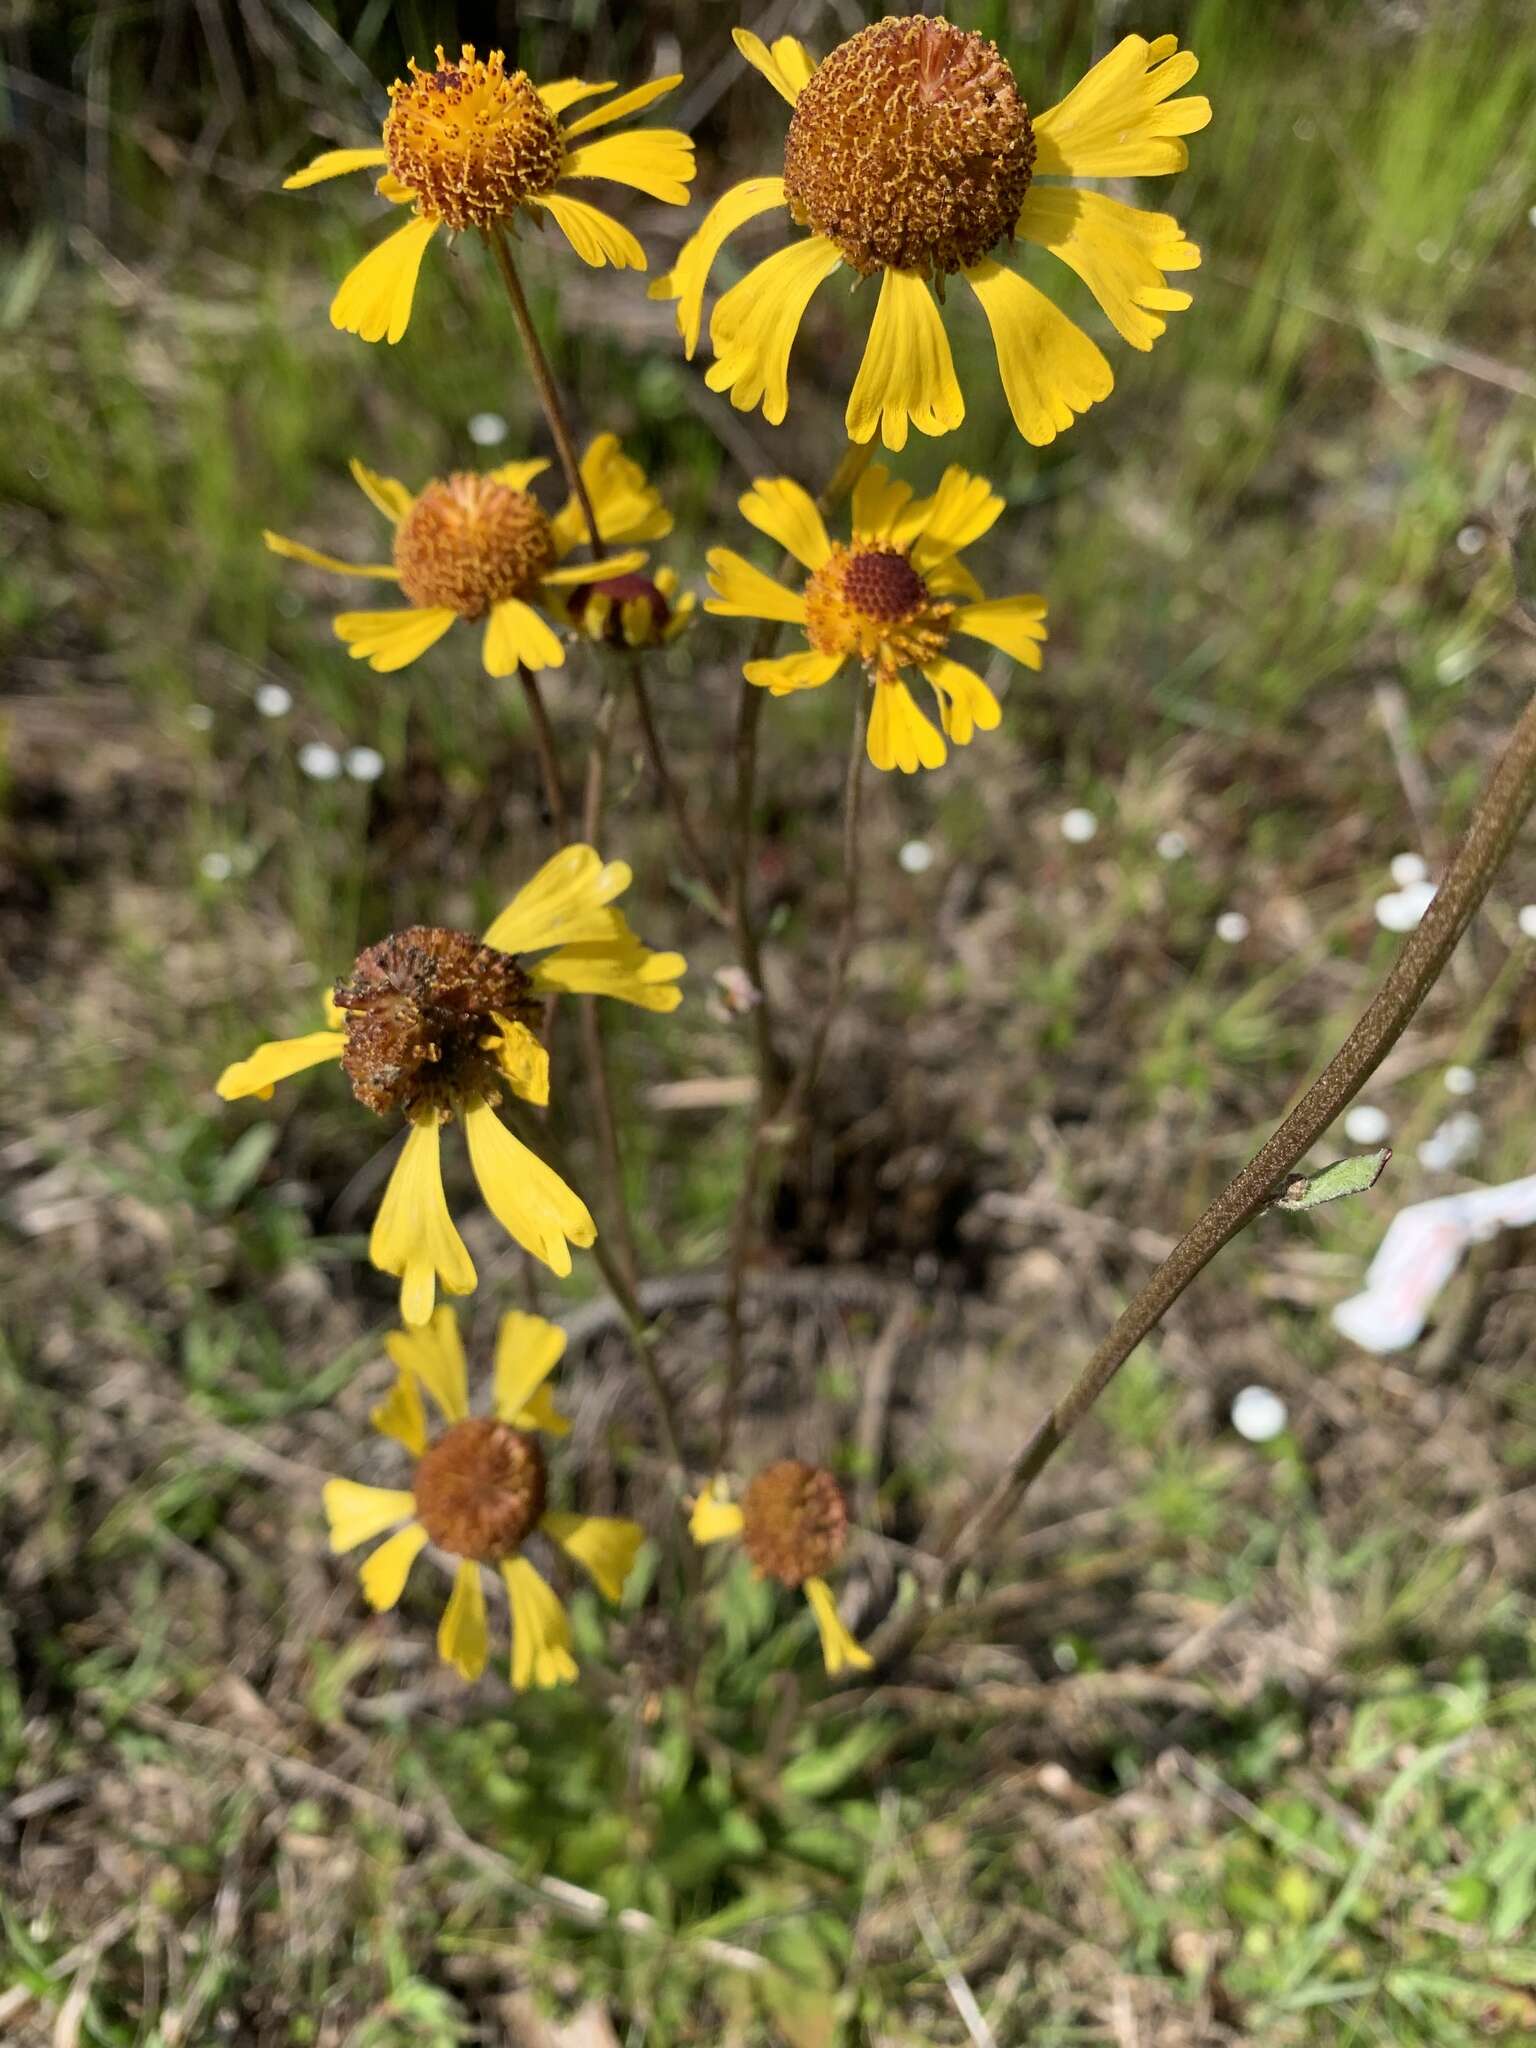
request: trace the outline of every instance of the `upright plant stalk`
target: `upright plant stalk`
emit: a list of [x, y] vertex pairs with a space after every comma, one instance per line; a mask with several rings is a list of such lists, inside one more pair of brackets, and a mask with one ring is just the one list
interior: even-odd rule
[[710, 859], [704, 851], [669, 763], [653, 711], [644, 672], [643, 657], [636, 648], [629, 651], [628, 667], [642, 741], [650, 766], [680, 845], [705, 895], [706, 906], [717, 921], [730, 925], [733, 916], [721, 900]]
[[563, 843], [570, 839], [570, 812], [560, 773], [554, 731], [536, 674], [520, 663], [518, 670], [530, 716], [535, 746], [552, 827], [557, 838]]

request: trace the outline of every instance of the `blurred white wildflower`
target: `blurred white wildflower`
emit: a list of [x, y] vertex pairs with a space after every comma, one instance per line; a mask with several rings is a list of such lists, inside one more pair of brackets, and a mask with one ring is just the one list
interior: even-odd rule
[[1288, 1422], [1288, 1409], [1282, 1398], [1269, 1388], [1257, 1385], [1249, 1385], [1240, 1390], [1233, 1400], [1230, 1413], [1232, 1426], [1240, 1436], [1253, 1443], [1265, 1443], [1273, 1440], [1283, 1432]]
[[344, 763], [347, 775], [357, 782], [370, 783], [379, 779], [384, 772], [386, 764], [383, 755], [372, 746], [358, 745], [347, 750]]
[[1060, 830], [1063, 837], [1071, 844], [1086, 844], [1096, 836], [1098, 831], [1098, 820], [1090, 810], [1082, 807], [1075, 807], [1065, 812], [1060, 821]]
[[1479, 1147], [1483, 1134], [1482, 1122], [1474, 1112], [1463, 1110], [1451, 1114], [1418, 1148], [1418, 1160], [1428, 1171], [1449, 1171], [1465, 1162]]
[[335, 748], [324, 742], [309, 742], [300, 747], [298, 754], [298, 764], [302, 773], [316, 781], [328, 781], [336, 779], [340, 775], [342, 767], [341, 758]]
[[1469, 1096], [1475, 1092], [1477, 1085], [1477, 1077], [1472, 1068], [1458, 1064], [1446, 1068], [1443, 1078], [1443, 1084], [1448, 1093], [1460, 1097]]
[[1215, 933], [1217, 938], [1227, 944], [1238, 944], [1248, 937], [1251, 928], [1249, 918], [1239, 910], [1229, 910], [1220, 914], [1215, 921]]
[[258, 686], [254, 694], [255, 709], [264, 717], [275, 719], [286, 715], [292, 709], [293, 699], [291, 693], [284, 685], [276, 682], [264, 682]]
[[899, 851], [898, 860], [902, 870], [911, 875], [919, 875], [928, 871], [933, 864], [934, 856], [932, 848], [924, 840], [912, 839], [903, 844]]
[[509, 430], [508, 423], [504, 417], [492, 411], [483, 411], [475, 414], [468, 421], [469, 437], [477, 446], [488, 447], [497, 445], [507, 438]]
[[222, 851], [214, 850], [205, 854], [200, 861], [200, 872], [208, 881], [221, 882], [228, 880], [233, 872], [233, 863], [230, 856]]
[[1169, 830], [1161, 833], [1156, 842], [1155, 849], [1159, 857], [1165, 861], [1172, 862], [1184, 857], [1188, 851], [1188, 844], [1184, 835], [1176, 830]]
[[1364, 1103], [1355, 1103], [1344, 1116], [1344, 1132], [1351, 1142], [1363, 1145], [1378, 1145], [1385, 1140], [1391, 1129], [1390, 1118], [1379, 1107]]
[[1405, 852], [1394, 856], [1390, 864], [1390, 872], [1393, 882], [1401, 888], [1424, 881], [1428, 875], [1427, 865], [1419, 854], [1411, 852]]

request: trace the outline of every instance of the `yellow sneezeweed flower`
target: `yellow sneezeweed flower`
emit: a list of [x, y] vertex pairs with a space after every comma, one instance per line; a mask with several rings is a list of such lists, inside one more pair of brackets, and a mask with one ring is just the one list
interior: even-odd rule
[[[517, 1690], [566, 1684], [577, 1677], [568, 1619], [558, 1595], [519, 1549], [535, 1530], [545, 1535], [587, 1572], [606, 1599], [618, 1601], [644, 1534], [632, 1521], [547, 1510], [547, 1470], [538, 1432], [563, 1436], [571, 1425], [555, 1408], [546, 1381], [566, 1348], [566, 1333], [542, 1318], [513, 1310], [500, 1321], [494, 1364], [493, 1413], [486, 1417], [471, 1416], [464, 1354], [453, 1309], [444, 1304], [422, 1328], [394, 1332], [385, 1342], [399, 1377], [371, 1418], [378, 1430], [401, 1444], [417, 1460], [411, 1489], [386, 1489], [333, 1477], [322, 1490], [333, 1552], [340, 1555], [390, 1530], [396, 1531], [362, 1562], [363, 1595], [377, 1611], [392, 1609], [400, 1600], [412, 1562], [429, 1541], [460, 1559], [438, 1634], [439, 1654], [468, 1682], [479, 1678], [488, 1658], [482, 1565], [497, 1567], [506, 1586], [512, 1621], [511, 1682]], [[447, 1427], [429, 1438], [424, 1392]]]
[[361, 953], [327, 1005], [329, 1029], [264, 1044], [220, 1074], [216, 1090], [222, 1098], [271, 1097], [275, 1083], [328, 1060], [340, 1060], [358, 1100], [377, 1114], [403, 1113], [410, 1129], [381, 1201], [368, 1246], [373, 1265], [401, 1279], [400, 1312], [407, 1325], [423, 1325], [432, 1315], [438, 1283], [450, 1294], [468, 1294], [476, 1285], [476, 1269], [447, 1209], [440, 1167], [440, 1127], [456, 1119], [462, 1124], [476, 1182], [492, 1215], [516, 1242], [561, 1276], [571, 1272], [570, 1245], [591, 1246], [597, 1232], [586, 1206], [558, 1175], [507, 1129], [495, 1111], [504, 1090], [538, 1105], [549, 1101], [549, 1056], [531, 1029], [549, 992], [611, 996], [650, 1011], [670, 1013], [681, 1000], [682, 955], [645, 948], [613, 903], [631, 883], [631, 868], [578, 843], [561, 849], [517, 894], [483, 935], [421, 925], [396, 933]]
[[823, 1574], [837, 1562], [845, 1549], [848, 1524], [846, 1504], [833, 1474], [798, 1460], [782, 1460], [763, 1469], [749, 1484], [739, 1505], [729, 1502], [725, 1480], [717, 1478], [697, 1497], [691, 1513], [690, 1534], [699, 1545], [740, 1538], [759, 1577], [769, 1577], [790, 1588], [803, 1588], [816, 1618], [827, 1672], [834, 1676], [846, 1668], [868, 1669], [874, 1662], [841, 1622], [832, 1591]]
[[777, 695], [822, 686], [852, 657], [861, 661], [875, 691], [867, 732], [867, 755], [878, 769], [908, 772], [941, 766], [948, 757], [944, 739], [912, 697], [902, 673], [914, 669], [930, 684], [938, 700], [944, 734], [960, 747], [1001, 721], [997, 699], [981, 677], [946, 652], [952, 632], [968, 636], [1038, 670], [1047, 606], [1038, 594], [986, 599], [959, 553], [990, 530], [1004, 505], [985, 479], [951, 466], [930, 498], [913, 503], [912, 488], [876, 463], [864, 472], [853, 492], [851, 541], [833, 543], [809, 493], [787, 478], [760, 479], [739, 502], [744, 517], [791, 553], [810, 573], [802, 590], [790, 589], [727, 548], [711, 549], [707, 558], [713, 592], [704, 609], [714, 614], [788, 622], [804, 630], [808, 650], [745, 663], [745, 678]]
[[384, 169], [377, 190], [394, 204], [414, 203], [414, 218], [366, 256], [345, 278], [329, 310], [333, 326], [371, 341], [398, 342], [407, 329], [422, 256], [438, 228], [494, 235], [523, 221], [552, 218], [587, 265], [645, 270], [648, 262], [636, 237], [608, 214], [558, 188], [587, 178], [617, 182], [669, 204], [685, 204], [695, 167], [692, 140], [676, 129], [638, 129], [589, 141], [597, 130], [642, 111], [681, 83], [681, 73], [657, 78], [569, 121], [564, 110], [614, 87], [572, 78], [537, 87], [522, 70], [508, 72], [503, 51], [493, 50], [483, 62], [467, 43], [454, 63], [438, 45], [435, 70], [423, 72], [412, 59], [409, 78], [393, 82], [380, 147], [327, 150], [284, 182], [284, 189], [301, 189], [364, 167]]
[[[379, 475], [353, 460], [351, 471], [361, 490], [394, 527], [392, 564], [353, 564], [268, 530], [262, 535], [269, 550], [321, 569], [396, 582], [410, 602], [407, 607], [339, 614], [333, 626], [355, 659], [365, 659], [376, 672], [393, 672], [416, 660], [459, 620], [472, 624], [484, 618], [483, 665], [492, 677], [563, 666], [565, 651], [550, 623], [533, 608], [538, 603], [560, 624], [568, 623], [566, 592], [590, 586], [597, 564], [567, 561], [574, 548], [590, 544], [583, 512], [573, 493], [551, 518], [526, 486], [550, 465], [542, 460], [507, 464], [486, 473], [462, 472], [431, 481], [415, 496], [398, 480]], [[670, 532], [673, 519], [637, 464], [624, 456], [615, 435], [602, 434], [591, 443], [580, 465], [603, 545], [653, 539]], [[605, 557], [600, 567], [609, 578], [629, 576], [646, 564], [646, 551], [634, 547]]]
[[993, 252], [1018, 238], [1051, 251], [1080, 276], [1125, 341], [1144, 351], [1166, 330], [1163, 315], [1191, 304], [1188, 292], [1169, 288], [1164, 274], [1197, 268], [1201, 257], [1171, 216], [1137, 209], [1099, 192], [1036, 183], [1039, 176], [1118, 179], [1178, 172], [1189, 160], [1183, 136], [1206, 126], [1211, 110], [1205, 97], [1171, 98], [1198, 68], [1174, 35], [1125, 37], [1059, 104], [1032, 119], [1009, 65], [991, 41], [944, 18], [889, 17], [842, 42], [819, 66], [792, 36], [766, 45], [745, 30], [734, 31], [739, 50], [792, 107], [781, 176], [749, 179], [720, 198], [650, 296], [678, 300], [677, 321], [690, 359], [697, 345], [707, 277], [726, 238], [749, 220], [779, 206], [811, 234], [762, 261], [718, 300], [709, 328], [716, 359], [706, 382], [776, 424], [785, 418], [790, 347], [815, 290], [839, 268], [882, 279], [873, 324], [845, 417], [851, 440], [868, 442], [879, 425], [887, 448], [904, 447], [909, 423], [930, 436], [956, 429], [966, 410], [933, 290], [959, 272], [979, 301], [992, 333], [1005, 392], [1020, 434], [1045, 445], [1113, 387], [1111, 365], [1087, 334]]

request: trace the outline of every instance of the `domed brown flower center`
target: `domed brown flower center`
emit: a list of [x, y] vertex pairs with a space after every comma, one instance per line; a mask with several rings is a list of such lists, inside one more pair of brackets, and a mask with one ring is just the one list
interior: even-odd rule
[[512, 1555], [541, 1518], [546, 1498], [546, 1468], [538, 1439], [496, 1419], [478, 1418], [457, 1422], [430, 1446], [417, 1465], [413, 1489], [417, 1516], [433, 1542], [457, 1556], [493, 1563]]
[[555, 185], [565, 153], [560, 127], [523, 71], [506, 72], [503, 52], [493, 50], [486, 61], [476, 61], [474, 45], [464, 44], [459, 63], [449, 63], [438, 45], [436, 70], [423, 73], [412, 59], [409, 78], [390, 85], [391, 110], [382, 129], [391, 172], [413, 191], [420, 213], [455, 230], [491, 227], [510, 218], [523, 203]]
[[976, 262], [1001, 239], [1012, 236], [1037, 153], [1032, 123], [1009, 67], [993, 42], [939, 18], [888, 17], [834, 49], [801, 90], [787, 134], [784, 178], [794, 219], [835, 242], [848, 263], [863, 275], [884, 266], [940, 278]]
[[451, 608], [467, 619], [476, 619], [505, 598], [530, 596], [557, 558], [550, 522], [535, 497], [476, 473], [457, 473], [427, 485], [397, 528], [393, 556], [403, 590], [414, 605]]
[[348, 978], [337, 982], [333, 998], [346, 1015], [343, 1063], [358, 1100], [377, 1113], [431, 1107], [450, 1113], [464, 1099], [497, 1096], [502, 1072], [486, 1042], [500, 1035], [499, 1017], [522, 1023], [537, 1013], [529, 978], [515, 957], [485, 945], [468, 932], [413, 926], [362, 952]]
[[796, 1460], [784, 1460], [767, 1467], [752, 1480], [742, 1500], [743, 1540], [750, 1559], [760, 1573], [793, 1588], [827, 1571], [842, 1554], [847, 1534], [847, 1511], [841, 1490], [831, 1472]]
[[926, 582], [903, 550], [856, 541], [851, 548], [835, 544], [827, 561], [808, 580], [805, 591], [807, 636], [814, 651], [826, 654], [854, 654], [876, 673], [890, 677], [902, 668], [919, 667], [944, 650], [953, 603], [933, 597]]

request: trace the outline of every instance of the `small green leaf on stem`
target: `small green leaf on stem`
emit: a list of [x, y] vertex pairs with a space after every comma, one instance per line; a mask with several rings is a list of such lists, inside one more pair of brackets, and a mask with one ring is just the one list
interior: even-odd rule
[[1371, 1153], [1343, 1159], [1313, 1175], [1293, 1175], [1274, 1198], [1273, 1206], [1284, 1211], [1306, 1211], [1343, 1197], [1366, 1192], [1375, 1186], [1392, 1155], [1391, 1147], [1383, 1147]]

